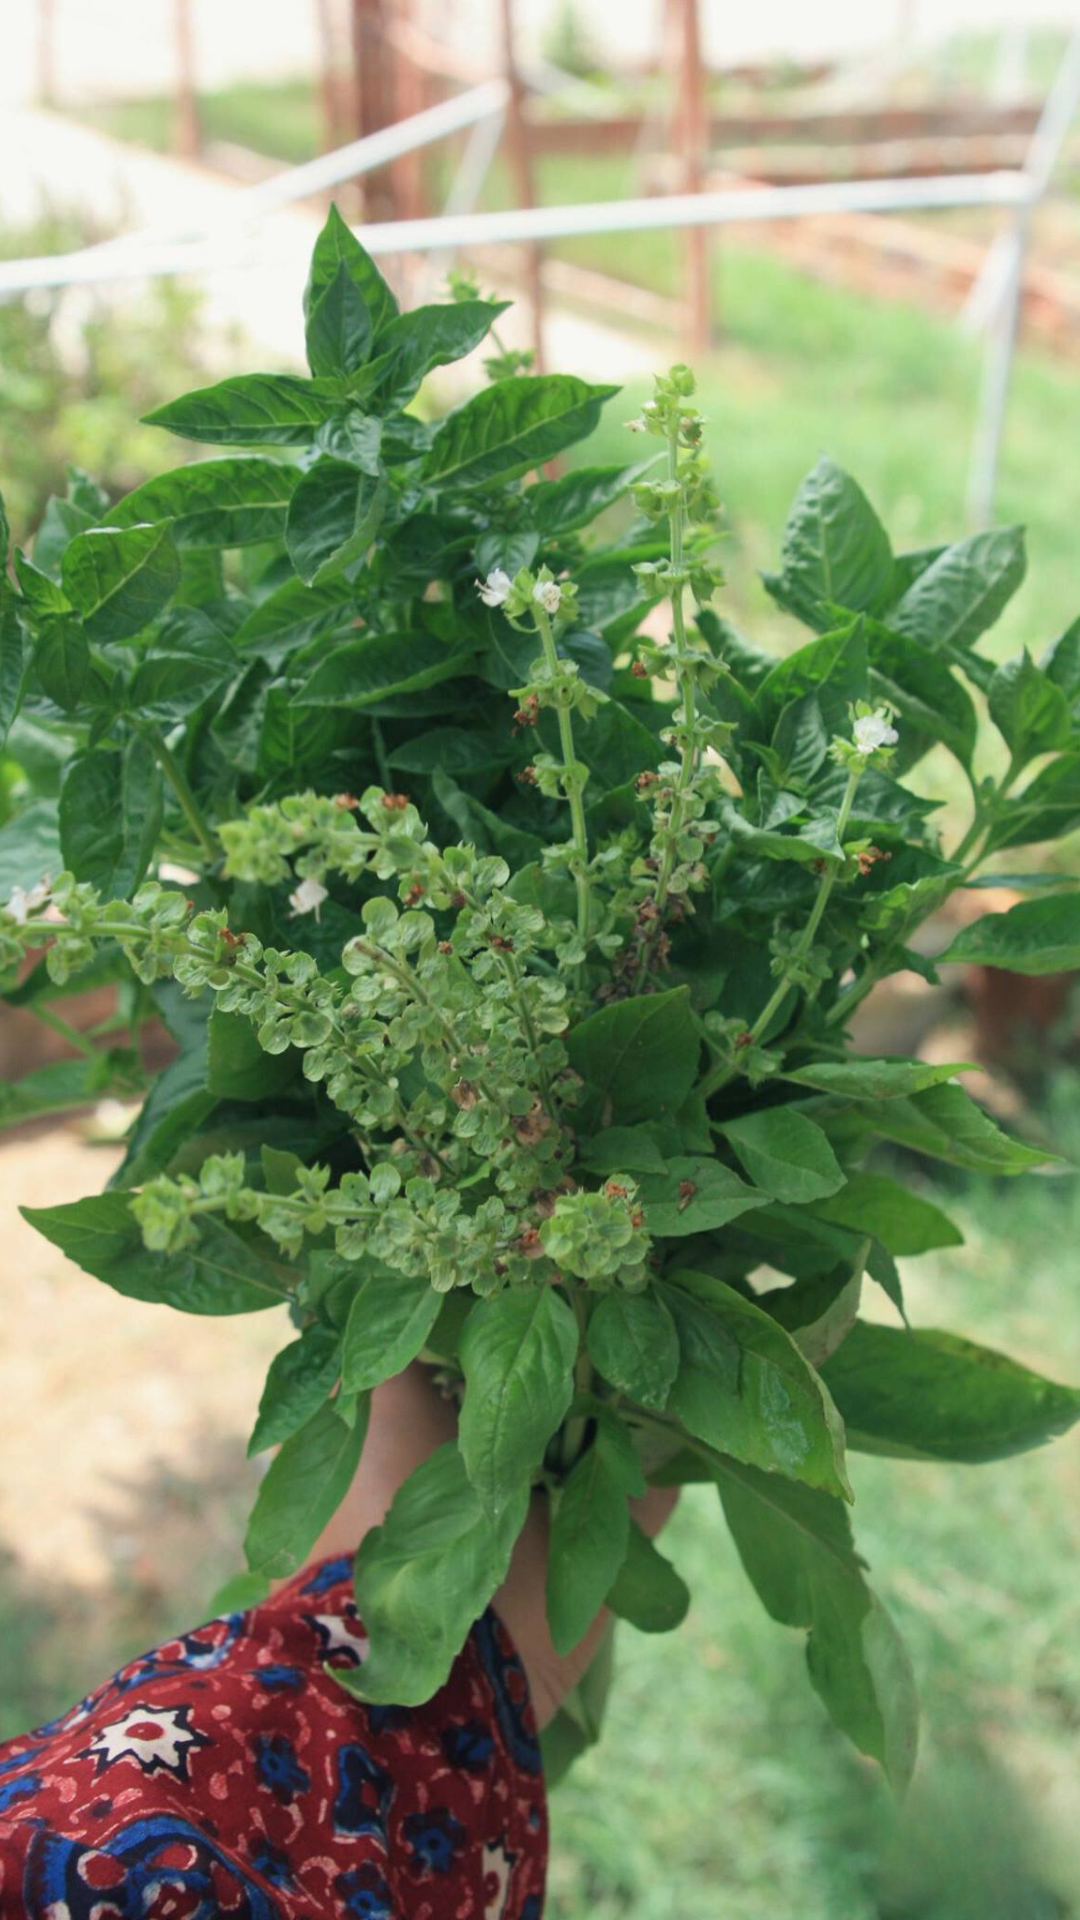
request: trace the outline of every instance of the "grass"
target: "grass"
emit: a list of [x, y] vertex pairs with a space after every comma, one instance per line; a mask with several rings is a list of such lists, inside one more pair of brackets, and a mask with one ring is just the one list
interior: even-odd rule
[[[199, 113], [204, 139], [246, 146], [289, 164], [300, 164], [321, 150], [321, 131], [317, 95], [306, 77], [278, 82], [247, 82], [199, 95]], [[81, 118], [122, 140], [129, 140], [162, 152], [170, 151], [174, 143], [173, 105], [166, 95], [92, 104], [78, 109]]]

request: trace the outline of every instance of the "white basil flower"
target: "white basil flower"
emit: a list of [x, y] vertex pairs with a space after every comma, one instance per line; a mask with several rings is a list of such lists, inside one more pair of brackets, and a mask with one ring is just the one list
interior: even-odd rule
[[557, 613], [561, 602], [562, 590], [558, 583], [553, 580], [538, 581], [533, 588], [533, 598], [545, 611], [549, 616]]
[[321, 906], [328, 896], [328, 891], [319, 881], [312, 877], [302, 879], [288, 899], [294, 916], [314, 912], [317, 920], [319, 918]]
[[889, 723], [887, 712], [882, 708], [856, 718], [853, 727], [854, 744], [860, 753], [869, 754], [880, 748], [894, 745], [899, 739], [898, 731]]
[[488, 573], [486, 580], [475, 582], [482, 602], [487, 606], [494, 608], [502, 606], [506, 602], [512, 587], [512, 579], [504, 569], [496, 567]]
[[18, 923], [25, 924], [31, 914], [47, 903], [51, 891], [49, 879], [45, 877], [28, 890], [17, 885], [13, 888], [5, 910]]

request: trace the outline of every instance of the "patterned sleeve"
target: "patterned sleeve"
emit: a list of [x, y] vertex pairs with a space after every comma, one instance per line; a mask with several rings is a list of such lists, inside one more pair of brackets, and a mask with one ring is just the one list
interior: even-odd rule
[[330, 1920], [540, 1920], [546, 1867], [547, 1821], [539, 1751], [523, 1667], [504, 1628], [490, 1610], [477, 1622], [443, 1689], [422, 1708], [363, 1707], [344, 1692], [324, 1668], [360, 1665], [367, 1643], [352, 1600], [350, 1561], [337, 1558], [307, 1569], [263, 1606], [224, 1616], [136, 1660], [60, 1719], [0, 1747], [0, 1920]]

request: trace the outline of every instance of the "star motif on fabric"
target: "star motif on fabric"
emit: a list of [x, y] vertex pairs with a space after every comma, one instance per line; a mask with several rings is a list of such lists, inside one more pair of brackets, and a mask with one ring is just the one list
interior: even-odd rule
[[360, 1665], [369, 1650], [369, 1639], [360, 1626], [358, 1618], [354, 1615], [352, 1619], [339, 1613], [303, 1615], [318, 1636], [322, 1655], [328, 1658], [336, 1654], [350, 1655], [350, 1664]]
[[123, 1717], [102, 1727], [91, 1743], [77, 1757], [95, 1759], [97, 1775], [123, 1760], [135, 1761], [145, 1775], [163, 1771], [185, 1780], [189, 1777], [188, 1762], [190, 1749], [211, 1744], [209, 1737], [189, 1725], [190, 1708], [186, 1704], [175, 1708], [159, 1709], [149, 1704], [138, 1703], [132, 1706]]

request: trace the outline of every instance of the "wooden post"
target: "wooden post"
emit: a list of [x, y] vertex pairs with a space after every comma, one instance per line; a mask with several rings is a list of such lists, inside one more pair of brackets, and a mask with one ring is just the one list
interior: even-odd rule
[[[534, 176], [525, 107], [526, 91], [519, 72], [515, 55], [513, 0], [500, 0], [504, 72], [510, 91], [506, 123], [508, 153], [519, 207], [530, 208], [535, 205]], [[530, 303], [535, 371], [544, 371], [542, 256], [539, 243], [527, 243], [524, 250], [527, 295]]]
[[[412, 54], [408, 30], [411, 24], [412, 0], [396, 0], [396, 23], [404, 31], [396, 41], [392, 56], [392, 75], [394, 83], [394, 119], [401, 120], [415, 116], [427, 106], [427, 89], [424, 75]], [[420, 218], [427, 210], [425, 199], [425, 156], [420, 150], [415, 150], [402, 156], [392, 164], [393, 189], [400, 219]]]
[[55, 0], [37, 0], [35, 55], [36, 59], [36, 98], [44, 106], [54, 105], [57, 97], [55, 55]]
[[[393, 118], [392, 67], [386, 36], [386, 0], [351, 0], [352, 53], [354, 76], [354, 117], [356, 136], [362, 138], [391, 123]], [[391, 220], [397, 217], [392, 175], [388, 169], [380, 169], [374, 174], [365, 175], [359, 183], [363, 219], [367, 221]]]
[[319, 85], [322, 127], [322, 146], [324, 151], [331, 151], [342, 143], [337, 48], [332, 0], [315, 0], [316, 27], [319, 64]]
[[195, 83], [194, 47], [191, 0], [174, 0], [174, 27], [176, 62], [176, 76], [174, 146], [180, 156], [189, 159], [197, 157], [201, 149], [201, 137]]
[[[676, 131], [681, 158], [681, 191], [692, 193], [703, 191], [709, 145], [708, 100], [701, 48], [698, 0], [674, 0], [678, 45], [677, 77], [678, 93]], [[684, 271], [686, 286], [686, 332], [688, 352], [694, 357], [707, 353], [712, 341], [712, 291], [710, 283], [711, 247], [707, 228], [686, 228], [684, 244]]]

